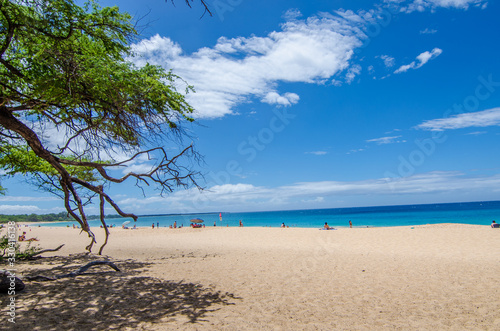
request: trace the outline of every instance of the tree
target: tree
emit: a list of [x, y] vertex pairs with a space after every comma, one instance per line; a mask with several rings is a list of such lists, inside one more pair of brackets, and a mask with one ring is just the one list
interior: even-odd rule
[[[171, 157], [162, 145], [165, 139], [182, 144], [183, 123], [192, 121], [192, 108], [177, 89], [179, 77], [157, 66], [147, 65], [139, 68], [128, 60], [133, 56], [128, 45], [137, 35], [128, 14], [120, 12], [117, 7], [101, 8], [92, 0], [82, 8], [74, 4], [72, 0], [0, 0], [0, 166], [8, 175], [23, 174], [40, 188], [60, 196], [69, 215], [78, 222], [92, 240], [86, 248], [90, 252], [96, 239], [88, 224], [84, 207], [98, 199], [101, 220], [105, 233], [105, 240], [99, 251], [106, 245], [109, 234], [104, 217], [104, 207], [107, 202], [122, 216], [137, 219], [136, 215], [122, 211], [105, 190], [106, 184], [123, 182], [128, 179], [135, 179], [137, 186], [155, 184], [162, 193], [171, 191], [176, 187], [198, 186], [196, 180], [198, 173], [192, 170], [189, 161], [198, 156], [192, 145], [181, 148], [181, 152]], [[151, 170], [140, 173], [130, 172], [121, 177], [114, 176], [112, 169], [125, 166], [129, 162], [140, 157], [147, 157], [153, 164]], [[127, 154], [128, 158], [117, 160], [118, 153]], [[188, 85], [185, 93], [193, 90]]]

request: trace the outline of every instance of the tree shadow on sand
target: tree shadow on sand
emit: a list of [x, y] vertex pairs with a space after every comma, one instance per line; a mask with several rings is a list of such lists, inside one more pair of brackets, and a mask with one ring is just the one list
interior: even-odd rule
[[[132, 328], [140, 327], [144, 323], [165, 323], [172, 322], [174, 327], [182, 323], [194, 323], [206, 322], [209, 313], [220, 309], [225, 305], [231, 305], [236, 298], [233, 294], [216, 291], [198, 284], [167, 281], [150, 277], [140, 276], [141, 272], [151, 264], [130, 260], [113, 262], [122, 270], [118, 273], [105, 266], [98, 266], [77, 277], [42, 282], [34, 281], [26, 282], [26, 289], [16, 295], [16, 318], [15, 329], [24, 330], [96, 330]], [[72, 272], [80, 266], [93, 260], [104, 259], [89, 255], [82, 255], [77, 257], [67, 258], [56, 257], [29, 262], [41, 265], [24, 272], [24, 276], [43, 275], [50, 276]], [[8, 296], [2, 296], [2, 306], [6, 307]], [[58, 266], [46, 269], [47, 264], [55, 264]]]

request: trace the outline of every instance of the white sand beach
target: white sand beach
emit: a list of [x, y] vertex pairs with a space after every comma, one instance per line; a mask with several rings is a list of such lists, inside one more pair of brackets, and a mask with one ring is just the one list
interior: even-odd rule
[[[27, 232], [27, 237], [38, 237], [41, 248], [52, 248], [66, 244], [59, 252], [43, 254], [44, 259], [16, 263], [17, 274], [50, 276], [74, 271], [90, 260], [107, 259], [116, 263], [122, 272], [116, 272], [105, 266], [89, 269], [85, 275], [48, 282], [26, 281], [27, 289], [16, 296], [16, 327], [20, 329], [47, 330], [98, 330], [109, 329], [136, 330], [455, 330], [500, 330], [500, 229], [473, 225], [441, 224], [410, 227], [380, 228], [346, 228], [333, 231], [320, 231], [316, 229], [247, 228], [157, 229], [143, 228], [132, 230], [113, 228], [103, 257], [81, 255], [90, 239], [76, 228], [36, 227]], [[103, 238], [102, 229], [94, 229], [100, 245]], [[7, 296], [2, 296], [2, 311], [6, 311]], [[92, 250], [98, 252], [98, 245]]]

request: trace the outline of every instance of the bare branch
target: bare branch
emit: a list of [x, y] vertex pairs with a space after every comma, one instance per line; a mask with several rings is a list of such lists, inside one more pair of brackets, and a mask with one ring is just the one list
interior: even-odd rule
[[108, 241], [109, 233], [110, 235], [109, 230], [105, 221], [104, 208], [104, 203], [105, 205], [104, 197], [103, 188], [104, 187], [100, 186], [99, 187], [101, 193], [99, 194], [100, 200], [100, 220], [104, 228], [105, 234], [105, 240], [103, 244], [101, 246], [99, 250], [98, 254], [101, 255], [103, 249], [106, 245]]
[[31, 255], [30, 257], [34, 257], [35, 256], [40, 255], [47, 252], [52, 252], [60, 250], [64, 245], [65, 244], [61, 244], [61, 245], [54, 249], [44, 249], [37, 252]]

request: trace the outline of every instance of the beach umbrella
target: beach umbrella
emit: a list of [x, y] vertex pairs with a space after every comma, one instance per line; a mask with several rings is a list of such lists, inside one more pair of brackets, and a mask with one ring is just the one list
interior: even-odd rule
[[130, 221], [126, 221], [122, 223], [122, 226], [124, 226], [132, 222]]
[[192, 218], [190, 222], [193, 223], [201, 223], [205, 222], [201, 219], [197, 218], [193, 219]]

